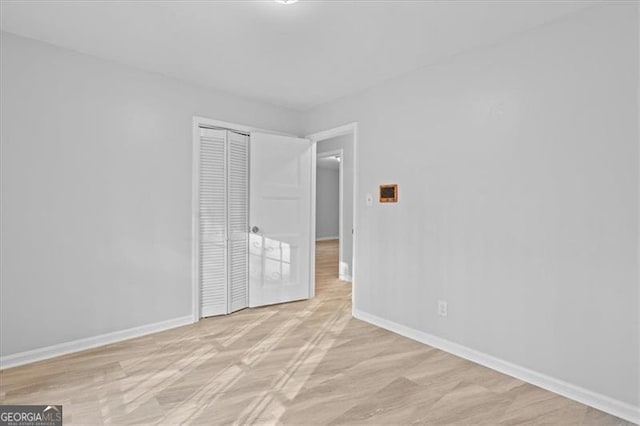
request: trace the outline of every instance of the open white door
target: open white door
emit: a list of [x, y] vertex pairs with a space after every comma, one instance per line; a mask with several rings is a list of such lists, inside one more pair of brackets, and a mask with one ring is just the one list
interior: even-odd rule
[[250, 267], [249, 306], [253, 307], [310, 298], [311, 249], [311, 196], [312, 152], [313, 146], [309, 140], [263, 133], [252, 133], [250, 140], [250, 221], [251, 230], [249, 247], [250, 258]]

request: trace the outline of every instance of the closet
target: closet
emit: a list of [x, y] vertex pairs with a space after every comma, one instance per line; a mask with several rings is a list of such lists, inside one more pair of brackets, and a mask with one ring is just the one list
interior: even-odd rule
[[249, 217], [249, 135], [229, 130], [200, 126], [200, 134], [198, 146], [197, 179], [198, 188], [197, 215], [198, 244], [197, 269], [199, 283], [200, 317], [205, 317], [230, 313], [248, 306], [248, 279], [249, 249], [248, 245]]

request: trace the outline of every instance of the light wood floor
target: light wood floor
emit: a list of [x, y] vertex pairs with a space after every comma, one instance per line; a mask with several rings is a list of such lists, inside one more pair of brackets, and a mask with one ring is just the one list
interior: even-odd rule
[[613, 425], [626, 423], [609, 415], [512, 378], [357, 320], [351, 317], [351, 284], [337, 280], [337, 241], [318, 243], [317, 272], [317, 297], [307, 301], [242, 311], [228, 316], [205, 319], [196, 324], [63, 357], [3, 371], [0, 376], [0, 404], [63, 404], [65, 424], [121, 424], [144, 423], [183, 424], [314, 424], [365, 423], [388, 424], [576, 424]]

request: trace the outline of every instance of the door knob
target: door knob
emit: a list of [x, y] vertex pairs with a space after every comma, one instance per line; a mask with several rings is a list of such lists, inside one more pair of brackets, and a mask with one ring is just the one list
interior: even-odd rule
[[255, 226], [254, 226], [251, 228], [251, 232], [256, 233], [260, 232], [259, 231], [259, 227]]

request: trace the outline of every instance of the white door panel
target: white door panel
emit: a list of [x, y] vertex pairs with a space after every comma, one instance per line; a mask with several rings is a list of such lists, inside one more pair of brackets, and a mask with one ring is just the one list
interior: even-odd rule
[[311, 188], [312, 147], [309, 140], [262, 133], [252, 133], [251, 138], [250, 163], [251, 167], [250, 178], [250, 225], [257, 228], [250, 236], [250, 282], [249, 305], [252, 307], [298, 300], [309, 298], [311, 262], [310, 252]]

